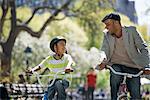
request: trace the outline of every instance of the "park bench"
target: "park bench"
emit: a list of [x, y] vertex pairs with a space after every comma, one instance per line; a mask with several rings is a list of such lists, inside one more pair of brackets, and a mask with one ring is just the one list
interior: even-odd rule
[[[6, 89], [10, 98], [15, 99], [15, 100], [19, 98], [42, 98], [42, 97], [44, 93], [44, 88], [47, 88], [45, 87], [40, 86], [42, 85], [36, 84], [18, 84], [12, 83], [14, 84], [0, 84], [0, 86], [4, 86]], [[1, 92], [3, 92], [2, 90]]]

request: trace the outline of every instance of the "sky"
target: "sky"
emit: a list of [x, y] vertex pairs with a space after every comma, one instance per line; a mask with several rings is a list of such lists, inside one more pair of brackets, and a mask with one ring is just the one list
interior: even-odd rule
[[[131, 1], [135, 1], [135, 7], [137, 14], [138, 18], [138, 22], [140, 25], [145, 24], [149, 24], [150, 26], [150, 0], [129, 0]], [[144, 12], [147, 12], [145, 11], [149, 9], [149, 12], [147, 14]]]

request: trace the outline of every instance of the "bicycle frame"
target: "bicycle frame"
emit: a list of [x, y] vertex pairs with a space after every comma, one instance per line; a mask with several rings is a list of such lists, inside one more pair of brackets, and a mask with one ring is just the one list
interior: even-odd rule
[[129, 78], [136, 77], [140, 76], [143, 72], [143, 70], [142, 70], [138, 73], [137, 74], [123, 73], [115, 71], [111, 66], [107, 66], [107, 68], [109, 68], [114, 74], [124, 76], [123, 81], [120, 86], [122, 85], [122, 90], [119, 91], [118, 94], [117, 100], [119, 100], [124, 97], [127, 97], [127, 93], [126, 80], [127, 76]]
[[[72, 81], [72, 74], [70, 74], [72, 72], [69, 72], [69, 74], [65, 72], [65, 70], [61, 70], [57, 72], [55, 73], [57, 74], [50, 74], [44, 75], [40, 75], [36, 72], [33, 71], [32, 74], [33, 72], [33, 76], [34, 74], [37, 79], [39, 84], [43, 87], [44, 87], [43, 91], [44, 90], [49, 87], [51, 87], [54, 83], [58, 76], [58, 75], [62, 74], [60, 75], [64, 75], [63, 79], [67, 79], [65, 78], [70, 77], [71, 78], [70, 82], [68, 79], [70, 85]], [[40, 78], [43, 77], [50, 77], [48, 76], [53, 76], [51, 83], [50, 80], [47, 81], [50, 82], [49, 84], [47, 83], [49, 85], [45, 86], [43, 85]], [[43, 100], [48, 100], [47, 95], [45, 92], [44, 95], [42, 99]], [[68, 77], [68, 75], [69, 75], [69, 76]]]

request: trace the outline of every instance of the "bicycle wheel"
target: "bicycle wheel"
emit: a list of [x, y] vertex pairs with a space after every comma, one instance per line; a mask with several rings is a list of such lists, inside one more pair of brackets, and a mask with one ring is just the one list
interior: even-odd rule
[[124, 94], [124, 95], [119, 96], [117, 100], [129, 100], [127, 95]]

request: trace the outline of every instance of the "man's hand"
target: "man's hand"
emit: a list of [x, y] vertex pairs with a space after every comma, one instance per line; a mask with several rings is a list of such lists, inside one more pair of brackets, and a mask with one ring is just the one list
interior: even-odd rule
[[[97, 65], [96, 69], [103, 70], [106, 66], [106, 64], [102, 63], [98, 65]], [[97, 69], [97, 67], [98, 67], [98, 68]]]

